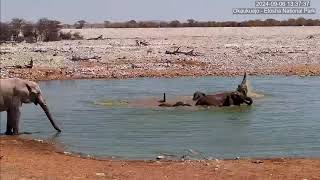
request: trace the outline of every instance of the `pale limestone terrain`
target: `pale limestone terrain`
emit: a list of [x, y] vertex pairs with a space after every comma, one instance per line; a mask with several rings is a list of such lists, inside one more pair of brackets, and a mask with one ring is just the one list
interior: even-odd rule
[[[144, 71], [147, 77], [150, 71], [180, 72], [180, 75], [225, 75], [240, 74], [244, 71], [254, 74], [281, 74], [281, 70], [298, 66], [320, 67], [320, 27], [244, 27], [240, 28], [223, 27], [219, 28], [161, 28], [139, 29], [64, 29], [65, 32], [80, 32], [86, 39], [103, 35], [103, 40], [73, 40], [53, 42], [42, 42], [31, 44], [24, 43], [16, 44], [1, 44], [1, 64], [3, 76], [9, 76], [7, 72], [8, 66], [25, 65], [33, 58], [35, 67], [42, 67], [60, 69], [66, 69], [69, 73], [80, 77], [84, 76], [115, 77], [130, 76], [132, 69], [138, 69], [140, 73]], [[164, 54], [166, 50], [174, 51], [177, 47], [186, 52], [193, 49], [196, 56]], [[137, 46], [136, 39], [148, 42], [149, 46]], [[78, 57], [90, 60], [78, 61], [71, 61], [72, 57]], [[317, 70], [310, 70], [310, 74], [319, 75]]]

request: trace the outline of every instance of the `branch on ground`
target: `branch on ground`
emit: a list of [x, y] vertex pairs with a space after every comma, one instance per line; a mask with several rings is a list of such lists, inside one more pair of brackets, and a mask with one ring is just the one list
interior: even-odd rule
[[23, 65], [6, 66], [5, 68], [8, 69], [32, 69], [33, 67], [33, 60], [31, 59], [29, 63], [29, 64], [21, 66]]
[[149, 44], [147, 41], [143, 40], [136, 40], [136, 45], [139, 46], [148, 46]]
[[179, 46], [176, 50], [172, 51], [166, 51], [165, 54], [170, 54], [174, 55], [183, 54], [187, 56], [199, 56], [199, 54], [195, 53], [193, 48], [192, 50], [191, 50], [187, 52], [180, 51], [181, 46], [180, 48]]
[[87, 61], [91, 59], [101, 59], [101, 57], [96, 55], [95, 56], [89, 57], [84, 57], [76, 56], [72, 56], [71, 60], [74, 61]]
[[90, 38], [86, 40], [103, 40], [103, 35], [100, 35], [100, 36], [94, 38]]

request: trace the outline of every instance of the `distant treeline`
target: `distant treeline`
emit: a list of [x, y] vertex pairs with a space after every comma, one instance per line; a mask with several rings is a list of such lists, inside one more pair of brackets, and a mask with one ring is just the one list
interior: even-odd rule
[[79, 33], [63, 32], [61, 30], [64, 26], [58, 21], [54, 20], [50, 20], [46, 18], [42, 18], [35, 23], [26, 21], [23, 19], [15, 18], [8, 22], [0, 22], [0, 42], [11, 41], [20, 42], [25, 41], [31, 43], [39, 41], [57, 41], [65, 39], [70, 39], [68, 40], [77, 39], [81, 39], [83, 38]]
[[299, 18], [295, 19], [291, 19], [279, 21], [274, 19], [258, 20], [252, 20], [239, 22], [235, 21], [218, 22], [214, 21], [198, 21], [190, 19], [185, 22], [181, 22], [177, 20], [171, 21], [170, 22], [164, 21], [138, 21], [132, 20], [125, 22], [118, 22], [104, 21], [104, 23], [96, 23], [92, 24], [85, 21], [84, 20], [78, 21], [74, 24], [71, 25], [67, 24], [64, 25], [64, 28], [74, 28], [78, 29], [85, 28], [155, 28], [180, 27], [253, 27], [276, 26], [320, 26], [320, 19], [312, 19]]
[[36, 23], [27, 21], [23, 19], [18, 18], [14, 18], [9, 22], [0, 22], [0, 42], [9, 41], [14, 41], [18, 42], [25, 41], [29, 42], [46, 41], [51, 41], [79, 39], [83, 38], [79, 33], [63, 32], [62, 33], [61, 29], [66, 28], [70, 29], [75, 28], [75, 29], [90, 28], [157, 28], [180, 27], [252, 27], [275, 26], [320, 26], [320, 19], [307, 19], [303, 18], [291, 19], [281, 21], [273, 19], [259, 20], [252, 20], [239, 22], [233, 21], [220, 22], [212, 21], [198, 21], [190, 19], [185, 22], [181, 22], [177, 20], [172, 21], [168, 22], [142, 21], [138, 21], [133, 20], [125, 22], [116, 22], [104, 21], [104, 23], [89, 23], [83, 20], [78, 21], [72, 25], [66, 24], [62, 24], [60, 21], [52, 20], [45, 18], [40, 19]]

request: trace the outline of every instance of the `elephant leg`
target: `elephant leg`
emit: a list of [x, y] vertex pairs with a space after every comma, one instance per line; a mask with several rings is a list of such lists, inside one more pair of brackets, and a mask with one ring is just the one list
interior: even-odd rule
[[[8, 110], [7, 121], [7, 130], [6, 134], [11, 134], [9, 135], [15, 134], [13, 135], [18, 135], [19, 131], [19, 124], [21, 111], [20, 113], [20, 107], [18, 106], [14, 106], [12, 107]], [[13, 133], [12, 131], [13, 129]]]
[[18, 107], [14, 108], [14, 111], [12, 117], [13, 115], [13, 133], [14, 135], [18, 135], [19, 133], [19, 128], [20, 114], [21, 114], [20, 109], [21, 108]]
[[12, 116], [12, 114], [9, 109], [7, 112], [7, 123], [6, 130], [5, 134], [8, 135], [13, 135], [13, 130], [12, 132], [13, 126], [12, 120], [13, 122]]

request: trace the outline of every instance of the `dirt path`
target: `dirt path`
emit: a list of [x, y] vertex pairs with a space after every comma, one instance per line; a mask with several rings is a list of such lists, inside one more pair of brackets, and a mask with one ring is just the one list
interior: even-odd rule
[[315, 179], [320, 179], [320, 159], [280, 159], [258, 160], [251, 160], [247, 159], [241, 160], [223, 160], [201, 161], [181, 161], [177, 162], [145, 161], [100, 160], [88, 159], [66, 155], [57, 151], [52, 145], [37, 142], [33, 140], [28, 140], [14, 137], [0, 136], [1, 145], [0, 174], [1, 179], [191, 179], [253, 179], [295, 179], [299, 180], [306, 179], [310, 180]]

